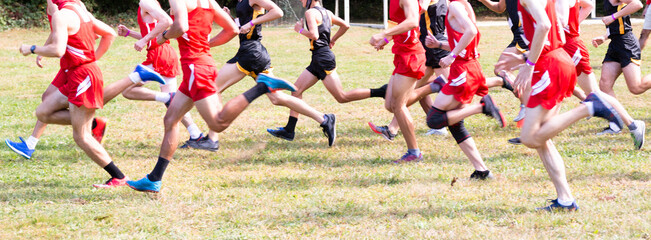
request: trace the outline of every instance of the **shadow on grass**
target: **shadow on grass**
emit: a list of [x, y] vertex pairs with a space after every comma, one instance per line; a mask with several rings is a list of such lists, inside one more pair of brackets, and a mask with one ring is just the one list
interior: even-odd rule
[[[88, 179], [77, 181], [69, 181], [72, 179], [63, 179], [52, 181], [37, 181], [15, 182], [0, 182], [0, 202], [6, 202], [10, 204], [29, 204], [41, 201], [47, 204], [57, 202], [70, 202], [82, 205], [92, 202], [96, 202], [111, 201], [117, 198], [125, 199], [141, 199], [141, 194], [125, 194], [125, 192], [134, 192], [126, 187], [118, 189], [93, 189]], [[80, 184], [71, 184], [74, 182]]]

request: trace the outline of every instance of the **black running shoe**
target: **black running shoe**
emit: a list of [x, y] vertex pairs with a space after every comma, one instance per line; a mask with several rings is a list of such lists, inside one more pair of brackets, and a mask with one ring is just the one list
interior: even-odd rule
[[285, 140], [292, 141], [294, 140], [295, 134], [294, 132], [290, 132], [286, 131], [284, 127], [279, 127], [275, 129], [267, 129], [267, 132], [274, 136]]
[[373, 122], [368, 122], [368, 124], [372, 131], [383, 136], [386, 139], [390, 141], [393, 141], [395, 138], [397, 134], [394, 134], [389, 131], [388, 126], [377, 126], [372, 123]]
[[492, 173], [488, 170], [484, 171], [480, 171], [476, 170], [471, 174], [470, 179], [473, 180], [481, 180], [492, 179], [493, 177]]
[[487, 95], [482, 98], [481, 102], [483, 106], [482, 112], [486, 115], [488, 116], [496, 119], [501, 127], [504, 128], [506, 125], [506, 121], [504, 117], [497, 106], [494, 103], [492, 99], [489, 95]]
[[517, 138], [512, 138], [508, 140], [508, 143], [515, 145], [519, 145], [522, 144], [519, 137], [515, 137]]
[[538, 208], [535, 209], [538, 211], [546, 211], [550, 212], [563, 211], [577, 211], [579, 208], [576, 202], [577, 201], [573, 201], [571, 205], [567, 206], [561, 205], [558, 201], [558, 199], [550, 200], [552, 199], [548, 200], [551, 204], [549, 206]]
[[508, 74], [504, 73], [504, 76], [500, 76], [498, 77], [502, 78], [503, 82], [502, 88], [506, 89], [512, 92], [514, 91], [511, 80], [509, 78]]
[[328, 144], [330, 147], [334, 145], [336, 138], [336, 119], [334, 114], [325, 114], [326, 118], [326, 120], [320, 125], [323, 129], [324, 136], [325, 135], [328, 139]]
[[195, 146], [190, 146], [197, 149], [199, 149], [211, 151], [213, 152], [218, 150], [219, 148], [219, 141], [213, 141], [207, 136], [205, 137], [195, 143]]
[[189, 138], [189, 140], [185, 141], [185, 142], [182, 146], [178, 147], [182, 149], [189, 148], [196, 148], [196, 143], [201, 140], [204, 136], [202, 132], [199, 137], [195, 138]]

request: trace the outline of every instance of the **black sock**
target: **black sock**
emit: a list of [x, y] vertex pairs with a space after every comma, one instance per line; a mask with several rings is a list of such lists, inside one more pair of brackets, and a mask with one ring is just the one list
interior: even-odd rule
[[169, 160], [159, 157], [157, 163], [151, 173], [147, 176], [150, 181], [161, 181], [162, 178], [166, 168], [169, 163]]
[[96, 118], [93, 118], [92, 122], [92, 126], [91, 129], [93, 129], [97, 127], [97, 123]]
[[104, 170], [108, 172], [112, 178], [122, 179], [125, 178], [124, 174], [120, 171], [118, 167], [111, 161], [108, 165], [104, 167]]
[[297, 124], [297, 118], [292, 116], [290, 116], [288, 120], [287, 125], [283, 128], [288, 132], [295, 132], [296, 122]]
[[259, 82], [258, 82], [256, 86], [255, 86], [243, 93], [243, 94], [246, 99], [248, 103], [250, 103], [257, 98], [262, 95], [269, 92], [269, 90], [265, 83]]
[[632, 131], [636, 130], [637, 129], [637, 125], [636, 127], [635, 122], [633, 122], [629, 125], [628, 126], [629, 130]]
[[376, 89], [370, 89], [370, 96], [373, 97], [380, 97], [385, 98], [386, 92], [388, 85], [386, 84], [381, 87]]

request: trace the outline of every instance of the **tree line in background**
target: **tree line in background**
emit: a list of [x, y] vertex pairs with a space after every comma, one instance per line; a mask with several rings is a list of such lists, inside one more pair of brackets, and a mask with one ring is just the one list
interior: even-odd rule
[[[46, 4], [46, 0], [0, 0], [0, 30], [19, 27], [42, 27], [47, 25], [47, 19], [45, 15]], [[115, 24], [120, 23], [124, 24], [135, 25], [137, 5], [140, 0], [82, 0], [87, 7], [92, 12], [100, 19], [110, 24]], [[383, 15], [382, 11], [383, 7], [382, 0], [350, 0], [350, 13], [352, 22], [373, 23], [381, 23]], [[299, 0], [272, 0], [285, 11], [285, 16], [280, 20], [276, 21], [275, 25], [284, 24], [290, 24], [302, 17], [304, 10], [301, 5]], [[486, 8], [478, 1], [474, 0], [470, 0], [478, 16], [501, 16], [492, 12]], [[220, 5], [234, 8], [238, 0], [216, 0]], [[335, 13], [335, 0], [322, 0], [325, 7]], [[603, 2], [600, 0], [596, 0], [597, 16], [601, 15]], [[169, 9], [169, 4], [168, 0], [158, 0], [164, 9]], [[343, 0], [339, 0], [339, 6], [340, 16], [344, 13]], [[641, 15], [641, 11], [636, 14]]]

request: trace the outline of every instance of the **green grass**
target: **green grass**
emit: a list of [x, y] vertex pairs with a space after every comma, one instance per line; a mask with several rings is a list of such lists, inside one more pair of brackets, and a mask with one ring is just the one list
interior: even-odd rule
[[[635, 151], [628, 133], [604, 137], [594, 136], [607, 123], [599, 119], [579, 121], [554, 139], [566, 163], [568, 180], [581, 208], [577, 213], [536, 213], [533, 208], [545, 205], [545, 198], [555, 198], [555, 191], [535, 151], [507, 144], [506, 140], [520, 133], [512, 123], [505, 129], [498, 128], [495, 122], [483, 116], [472, 116], [465, 122], [488, 166], [496, 175], [495, 181], [479, 182], [466, 180], [473, 169], [451, 137], [422, 136], [428, 130], [420, 107], [411, 107], [420, 147], [424, 153], [424, 161], [418, 164], [394, 165], [390, 163], [405, 151], [404, 139], [400, 136], [392, 144], [371, 132], [366, 125], [367, 120], [386, 125], [391, 117], [379, 99], [373, 99], [339, 105], [320, 83], [304, 94], [305, 101], [323, 112], [336, 112], [338, 121], [338, 139], [335, 147], [329, 148], [318, 124], [304, 117], [299, 120], [297, 138], [291, 143], [266, 134], [265, 129], [285, 125], [288, 109], [274, 106], [263, 97], [256, 101], [220, 136], [221, 148], [217, 153], [179, 149], [165, 176], [161, 194], [143, 194], [127, 188], [96, 190], [90, 184], [106, 181], [108, 175], [93, 163], [75, 144], [68, 126], [49, 126], [30, 161], [0, 146], [0, 239], [67, 238], [86, 239], [177, 238], [186, 239], [207, 238], [228, 239], [251, 238], [356, 238], [383, 239], [406, 238], [498, 239], [503, 238], [582, 238], [649, 239], [651, 232], [651, 167], [649, 150]], [[3, 139], [29, 136], [35, 120], [33, 111], [40, 102], [40, 96], [58, 70], [58, 60], [48, 58], [44, 69], [35, 68], [34, 58], [18, 55], [19, 43], [40, 44], [48, 37], [45, 30], [13, 30], [0, 33], [0, 107], [0, 131]], [[163, 133], [162, 119], [165, 109], [160, 103], [129, 101], [120, 96], [96, 113], [110, 119], [105, 147], [122, 170], [132, 178], [142, 178], [155, 163]], [[392, 69], [392, 58], [389, 49], [377, 53], [367, 42], [376, 29], [352, 28], [334, 48], [344, 89], [376, 87], [386, 83]], [[266, 28], [263, 41], [272, 56], [275, 75], [294, 80], [309, 62], [308, 42], [287, 28]], [[107, 84], [122, 78], [145, 56], [132, 50], [133, 40], [119, 38], [99, 63]], [[507, 27], [483, 27], [480, 53], [485, 75], [490, 76], [498, 55], [511, 39]], [[651, 123], [648, 105], [651, 95], [632, 96], [620, 77], [616, 85], [617, 96], [633, 116]], [[510, 93], [494, 88], [491, 93], [509, 118], [517, 115], [518, 105]], [[236, 53], [237, 44], [236, 40], [211, 51], [220, 66]], [[252, 86], [254, 81], [247, 78], [226, 91], [223, 98], [228, 100]], [[589, 45], [597, 76], [606, 45], [596, 49]], [[584, 42], [604, 32], [601, 26], [586, 26], [582, 29]], [[574, 97], [565, 101], [563, 111], [579, 104]], [[195, 120], [205, 132], [206, 127], [193, 109]], [[643, 74], [651, 71], [645, 61]], [[460, 178], [452, 187], [451, 179]]]

